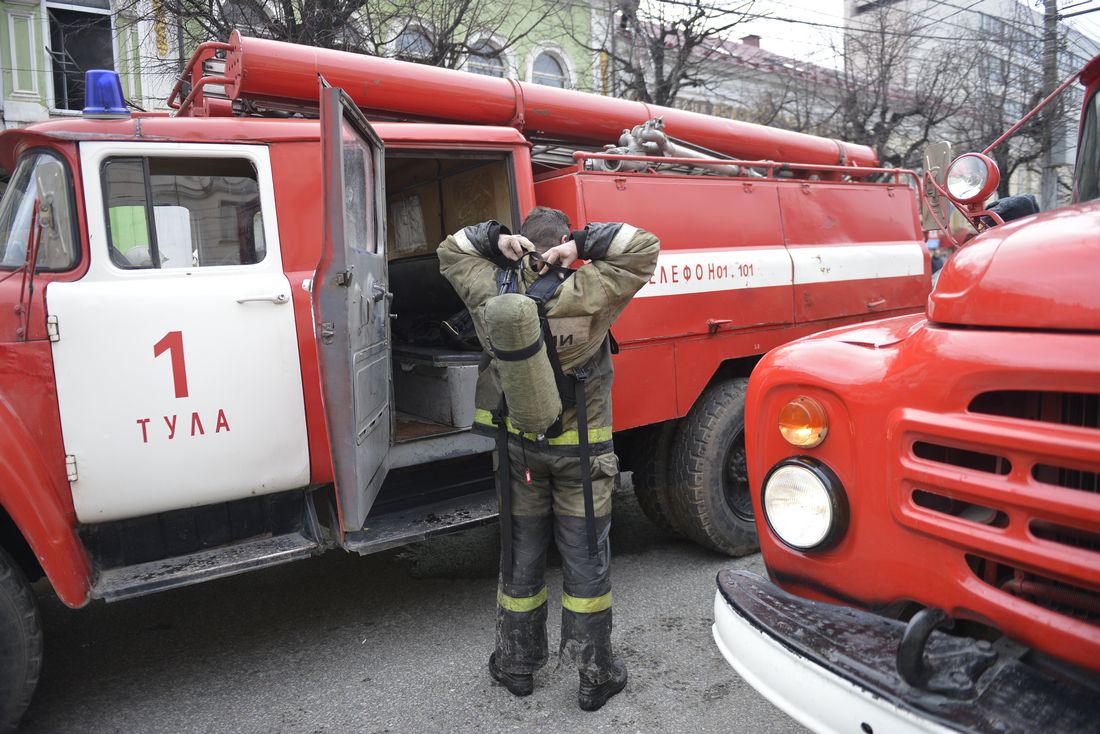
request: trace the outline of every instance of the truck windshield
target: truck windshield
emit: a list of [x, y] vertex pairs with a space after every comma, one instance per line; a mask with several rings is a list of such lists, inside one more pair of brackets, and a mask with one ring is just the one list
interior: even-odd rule
[[78, 252], [73, 232], [67, 171], [61, 161], [52, 154], [40, 152], [25, 156], [17, 166], [0, 205], [0, 269], [13, 269], [21, 266], [26, 262], [28, 249], [34, 246], [31, 229], [33, 222], [37, 229], [38, 244], [37, 270], [66, 270], [76, 265]]
[[1100, 198], [1100, 110], [1097, 109], [1100, 104], [1100, 95], [1094, 92], [1086, 106], [1081, 132], [1075, 168], [1075, 184], [1074, 188], [1076, 201], [1083, 202]]

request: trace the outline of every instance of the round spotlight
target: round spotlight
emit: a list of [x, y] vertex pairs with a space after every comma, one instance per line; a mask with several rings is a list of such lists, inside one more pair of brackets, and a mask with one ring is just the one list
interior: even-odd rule
[[827, 466], [809, 457], [796, 457], [781, 462], [772, 468], [765, 480], [762, 495], [762, 505], [765, 518], [770, 529], [785, 545], [800, 551], [822, 550], [834, 544], [846, 532], [848, 521], [848, 505], [846, 495], [838, 478]]
[[828, 432], [828, 418], [824, 408], [819, 401], [807, 396], [800, 396], [786, 403], [779, 412], [778, 421], [779, 430], [784, 439], [792, 445], [801, 448], [812, 448], [822, 444]]
[[996, 190], [1000, 180], [999, 169], [993, 160], [981, 153], [967, 153], [956, 158], [948, 167], [945, 178], [946, 188], [951, 198], [961, 204], [971, 204], [983, 202]]

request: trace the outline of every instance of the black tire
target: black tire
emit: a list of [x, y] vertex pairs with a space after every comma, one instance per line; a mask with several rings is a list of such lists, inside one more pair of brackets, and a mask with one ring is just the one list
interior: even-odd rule
[[0, 548], [0, 733], [6, 734], [15, 730], [30, 702], [38, 680], [42, 662], [43, 644], [42, 632], [36, 600], [21, 570], [7, 553]]
[[747, 378], [737, 378], [714, 384], [708, 388], [692, 408], [684, 420], [673, 447], [674, 490], [670, 494], [673, 523], [689, 538], [707, 548], [736, 557], [754, 552], [759, 548], [745, 461], [744, 406]]
[[683, 535], [674, 525], [671, 516], [669, 493], [672, 479], [671, 472], [671, 453], [676, 431], [679, 425], [679, 421], [669, 421], [648, 430], [635, 446], [633, 461], [633, 486], [635, 495], [640, 506], [647, 518], [660, 529], [678, 535]]

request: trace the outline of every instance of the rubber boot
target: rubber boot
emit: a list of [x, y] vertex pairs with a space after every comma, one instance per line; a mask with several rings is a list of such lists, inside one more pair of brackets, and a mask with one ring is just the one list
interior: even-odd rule
[[585, 711], [595, 711], [601, 708], [610, 698], [623, 690], [626, 686], [628, 677], [625, 664], [619, 659], [615, 659], [611, 665], [610, 677], [601, 683], [597, 683], [589, 676], [584, 673], [580, 673], [580, 681], [578, 701], [581, 709]]
[[521, 697], [530, 695], [533, 691], [533, 674], [529, 673], [525, 674], [514, 673], [510, 673], [502, 671], [497, 667], [495, 652], [491, 654], [489, 661], [489, 671], [492, 678], [499, 683], [508, 689], [513, 695]]

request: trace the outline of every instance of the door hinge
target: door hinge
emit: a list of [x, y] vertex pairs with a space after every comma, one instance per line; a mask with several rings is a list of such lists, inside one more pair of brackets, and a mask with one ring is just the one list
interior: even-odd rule
[[77, 464], [75, 455], [66, 455], [65, 457], [67, 476], [68, 481], [73, 482], [78, 480]]
[[59, 329], [59, 324], [57, 316], [53, 315], [49, 315], [47, 318], [47, 333], [50, 342], [57, 342], [60, 340]]
[[346, 287], [350, 285], [352, 278], [352, 273], [349, 269], [337, 274], [335, 280], [336, 285]]
[[321, 336], [323, 344], [330, 344], [333, 342], [335, 334], [335, 326], [334, 322], [323, 322], [321, 325]]

